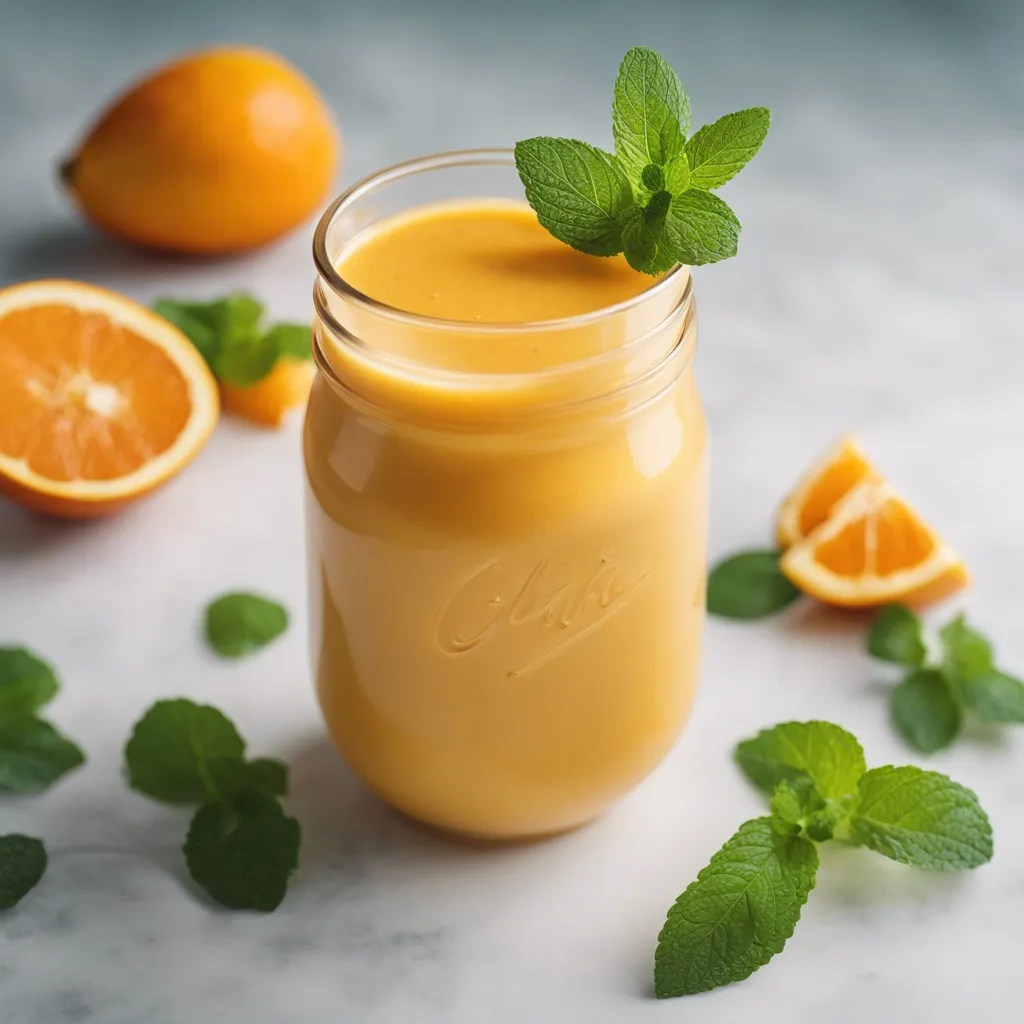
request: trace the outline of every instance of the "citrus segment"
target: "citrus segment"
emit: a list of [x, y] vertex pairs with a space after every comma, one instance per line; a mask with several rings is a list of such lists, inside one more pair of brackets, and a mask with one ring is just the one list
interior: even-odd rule
[[779, 511], [777, 523], [777, 537], [781, 547], [786, 548], [807, 536], [826, 521], [838, 502], [864, 479], [880, 479], [880, 475], [866, 458], [856, 438], [849, 436], [843, 438], [822, 457], [803, 478], [784, 501]]
[[247, 387], [239, 387], [225, 383], [221, 384], [222, 403], [225, 410], [259, 424], [274, 427], [280, 426], [290, 410], [304, 403], [308, 397], [314, 373], [313, 364], [307, 361], [283, 357], [278, 360], [268, 376]]
[[159, 484], [189, 461], [207, 439], [219, 413], [216, 385], [202, 358], [179, 331], [142, 307], [112, 292], [75, 282], [43, 281], [0, 290], [0, 490], [36, 510], [67, 516], [97, 515], [112, 511]]
[[887, 483], [871, 478], [856, 486], [834, 509], [830, 517], [808, 536], [788, 549], [779, 563], [785, 575], [804, 592], [824, 602], [847, 607], [871, 607], [894, 602], [922, 605], [944, 598], [968, 582], [968, 571], [958, 556]]

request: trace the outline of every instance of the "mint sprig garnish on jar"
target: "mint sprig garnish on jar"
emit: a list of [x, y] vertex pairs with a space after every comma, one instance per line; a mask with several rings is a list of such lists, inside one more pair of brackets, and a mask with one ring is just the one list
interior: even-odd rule
[[728, 114], [688, 137], [691, 103], [676, 73], [661, 55], [645, 47], [633, 47], [623, 58], [615, 85], [613, 107], [614, 154], [574, 139], [537, 137], [516, 143], [515, 161], [529, 201], [542, 225], [555, 237], [583, 253], [606, 257], [623, 253], [634, 270], [657, 275], [679, 264], [694, 266], [731, 258], [737, 251], [741, 223], [727, 204], [711, 192], [732, 179], [760, 149], [770, 125], [770, 110], [761, 106]]

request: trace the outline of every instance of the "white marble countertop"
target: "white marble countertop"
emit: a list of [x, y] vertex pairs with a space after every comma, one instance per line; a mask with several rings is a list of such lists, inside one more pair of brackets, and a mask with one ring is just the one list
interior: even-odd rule
[[[41, 886], [0, 921], [1, 1024], [353, 1021], [366, 1024], [697, 1021], [1018, 1021], [1024, 992], [1024, 730], [969, 734], [928, 763], [977, 790], [995, 825], [996, 859], [966, 876], [927, 876], [861, 851], [826, 849], [817, 887], [784, 954], [745, 983], [686, 1001], [655, 1002], [650, 991], [653, 947], [668, 906], [736, 825], [764, 807], [729, 760], [737, 739], [789, 718], [829, 717], [857, 733], [873, 764], [913, 760], [887, 723], [887, 675], [862, 654], [863, 623], [812, 607], [761, 625], [708, 624], [701, 696], [687, 731], [667, 761], [634, 795], [592, 828], [538, 845], [488, 848], [460, 846], [400, 820], [360, 788], [324, 740], [311, 692], [304, 638], [304, 570], [298, 425], [270, 434], [226, 420], [196, 464], [153, 499], [110, 521], [74, 525], [38, 520], [0, 502], [0, 643], [24, 642], [55, 663], [65, 684], [51, 717], [87, 748], [89, 763], [39, 798], [0, 800], [1, 829], [45, 836], [52, 864]], [[339, 110], [348, 143], [347, 181], [395, 158], [555, 130], [603, 140], [614, 64], [632, 42], [654, 41], [684, 73], [700, 120], [757, 101], [776, 109], [766, 151], [728, 193], [746, 226], [740, 259], [698, 274], [702, 338], [699, 370], [713, 433], [712, 554], [766, 540], [773, 504], [810, 457], [842, 431], [859, 430], [871, 454], [970, 561], [977, 583], [961, 602], [997, 639], [1003, 664], [1024, 672], [1020, 595], [1024, 589], [1024, 351], [1019, 249], [1024, 232], [1024, 91], [1014, 50], [1023, 22], [1003, 5], [881, 5], [826, 18], [817, 5], [785, 4], [769, 16], [755, 3], [683, 15], [678, 4], [643, 4], [658, 28], [638, 32], [634, 10], [592, 5], [586, 20], [565, 3], [535, 32], [537, 3], [470, 15], [453, 5], [242, 4], [16, 3], [0, 0], [0, 284], [43, 275], [90, 279], [147, 301], [162, 293], [205, 296], [244, 286], [265, 298], [279, 317], [306, 316], [312, 274], [308, 230], [257, 257], [200, 266], [141, 257], [88, 234], [59, 198], [48, 169], [104, 95], [159, 58], [205, 41], [236, 37], [277, 47], [310, 70]], [[291, 809], [305, 829], [300, 870], [281, 909], [269, 917], [221, 912], [195, 893], [178, 854], [187, 816], [129, 793], [118, 771], [129, 726], [156, 697], [181, 694], [219, 705], [237, 721], [252, 749], [292, 763]], [[280, 595], [297, 612], [295, 628], [256, 658], [225, 666], [205, 651], [197, 633], [200, 609], [213, 594], [241, 585]]]

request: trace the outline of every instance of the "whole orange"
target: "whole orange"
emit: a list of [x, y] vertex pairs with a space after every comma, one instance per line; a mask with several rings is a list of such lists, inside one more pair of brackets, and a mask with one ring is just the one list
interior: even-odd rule
[[88, 218], [100, 228], [134, 243], [184, 253], [214, 255], [263, 245], [299, 225], [323, 203], [339, 165], [340, 138], [328, 108], [316, 90], [295, 68], [274, 54], [250, 48], [232, 47], [207, 50], [186, 56], [156, 71], [120, 96], [99, 118], [74, 156], [62, 166], [62, 178]]

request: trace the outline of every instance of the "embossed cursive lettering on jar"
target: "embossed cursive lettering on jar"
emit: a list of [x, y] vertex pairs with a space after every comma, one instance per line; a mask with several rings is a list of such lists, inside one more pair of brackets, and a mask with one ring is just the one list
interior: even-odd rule
[[377, 303], [345, 279], [346, 252], [382, 224], [454, 196], [520, 197], [521, 190], [509, 152], [483, 151], [430, 158], [393, 168], [354, 187], [330, 208], [317, 230], [314, 348], [318, 369], [305, 425], [311, 650], [317, 694], [329, 732], [351, 769], [380, 796], [405, 813], [441, 828], [480, 836], [523, 837], [557, 832], [592, 820], [641, 782], [669, 751], [689, 714], [696, 688], [703, 613], [706, 522], [706, 431], [693, 372], [696, 325], [692, 281], [685, 267], [674, 270], [625, 302], [577, 316], [517, 323], [472, 323], [419, 316]]

